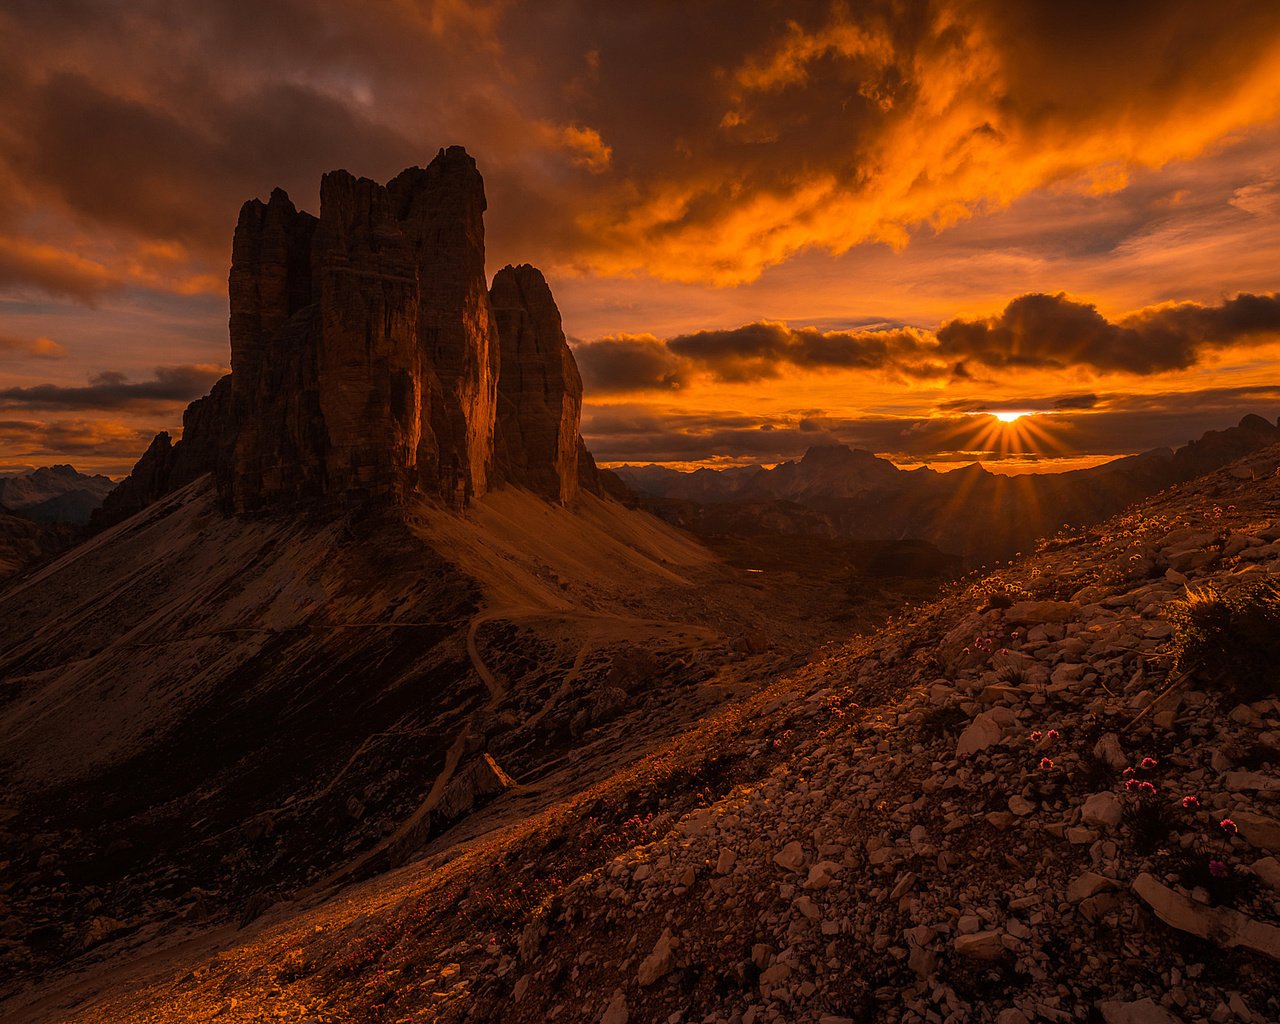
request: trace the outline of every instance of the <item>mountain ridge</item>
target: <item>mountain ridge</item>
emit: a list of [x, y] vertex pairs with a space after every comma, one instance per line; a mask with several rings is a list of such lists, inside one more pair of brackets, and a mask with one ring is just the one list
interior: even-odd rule
[[[1280, 427], [1251, 413], [1233, 427], [1207, 433], [1177, 450], [1157, 449], [1094, 467], [1053, 474], [1025, 474], [1007, 477], [988, 472], [978, 463], [943, 474], [927, 469], [905, 470], [869, 452], [838, 445], [815, 446], [799, 461], [786, 461], [771, 469], [751, 467], [683, 473], [661, 467], [618, 467], [613, 472], [672, 522], [698, 529], [699, 516], [679, 503], [757, 505], [763, 508], [789, 501], [823, 517], [820, 528], [830, 536], [861, 540], [924, 540], [971, 565], [1012, 557], [1065, 526], [1095, 523], [1168, 486], [1197, 477], [1252, 451], [1280, 440]], [[813, 531], [816, 522], [807, 517], [794, 520], [798, 532]]]

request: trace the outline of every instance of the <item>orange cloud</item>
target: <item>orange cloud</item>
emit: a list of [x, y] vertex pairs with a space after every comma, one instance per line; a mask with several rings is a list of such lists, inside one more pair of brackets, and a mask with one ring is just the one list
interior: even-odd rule
[[91, 302], [122, 286], [120, 276], [103, 264], [62, 248], [24, 238], [0, 236], [0, 288], [36, 288], [51, 293]]
[[540, 134], [549, 145], [566, 151], [575, 165], [583, 167], [595, 174], [600, 174], [608, 169], [612, 160], [613, 148], [606, 144], [597, 130], [573, 124], [558, 126], [543, 123]]
[[37, 337], [31, 340], [0, 334], [0, 357], [7, 355], [19, 357], [27, 356], [45, 359], [60, 359], [66, 357], [67, 351], [63, 346], [47, 337]]
[[[840, 7], [830, 23], [808, 30], [793, 22], [781, 43], [744, 61], [733, 74], [729, 110], [718, 123], [731, 134], [743, 125], [759, 133], [762, 116], [789, 112], [796, 125], [820, 116], [811, 104], [827, 101], [835, 81], [865, 101], [868, 88], [878, 99], [850, 121], [843, 143], [836, 123], [818, 140], [822, 153], [797, 151], [770, 158], [749, 151], [706, 161], [695, 176], [665, 175], [629, 182], [614, 195], [596, 197], [578, 217], [581, 268], [603, 273], [644, 272], [682, 282], [742, 283], [809, 246], [839, 254], [863, 242], [880, 242], [902, 248], [916, 225], [942, 230], [981, 211], [999, 208], [1035, 189], [1056, 185], [1095, 195], [1124, 189], [1132, 167], [1159, 167], [1175, 159], [1195, 156], [1232, 133], [1280, 114], [1280, 36], [1273, 16], [1255, 39], [1242, 38], [1239, 26], [1217, 24], [1204, 31], [1233, 41], [1230, 67], [1210, 69], [1188, 49], [1189, 67], [1171, 82], [1167, 64], [1135, 55], [1123, 80], [1101, 65], [1097, 68], [1024, 67], [1015, 50], [1044, 48], [1045, 38], [1007, 38], [1008, 27], [979, 4], [940, 8], [920, 39], [906, 43], [850, 22]], [[1035, 75], [1061, 91], [1041, 99]], [[1192, 15], [1184, 8], [1169, 12], [1168, 23], [1187, 22]], [[768, 136], [778, 149], [789, 144], [782, 131]], [[1149, 30], [1157, 34], [1169, 28], [1156, 18]], [[1073, 76], [1085, 80], [1079, 100]]]

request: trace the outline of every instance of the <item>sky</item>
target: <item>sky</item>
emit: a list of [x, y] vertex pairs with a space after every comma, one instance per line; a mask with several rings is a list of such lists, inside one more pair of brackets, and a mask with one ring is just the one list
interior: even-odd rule
[[814, 444], [842, 442], [939, 469], [979, 460], [1000, 471], [1055, 471], [1184, 441], [1252, 414], [1280, 415], [1280, 5], [1240, 0], [883, 0], [842, 2], [342, 0], [8, 0], [0, 9], [0, 472], [57, 462], [118, 476], [228, 368], [226, 277], [238, 206], [279, 186], [314, 213], [321, 173], [339, 167], [383, 181], [450, 144], [466, 145], [486, 178], [488, 271], [521, 261], [540, 266], [554, 289], [586, 385], [582, 432], [601, 462], [719, 465], [792, 459]]

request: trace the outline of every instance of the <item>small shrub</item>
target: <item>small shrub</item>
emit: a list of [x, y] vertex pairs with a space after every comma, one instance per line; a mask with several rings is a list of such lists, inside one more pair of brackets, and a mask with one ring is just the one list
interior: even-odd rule
[[1197, 844], [1196, 848], [1186, 851], [1177, 867], [1181, 882], [1188, 888], [1203, 888], [1208, 894], [1212, 906], [1237, 906], [1250, 899], [1256, 887], [1256, 881], [1252, 875], [1238, 871], [1217, 854], [1209, 851], [1201, 844]]
[[1226, 592], [1207, 586], [1191, 592], [1185, 600], [1174, 603], [1167, 614], [1175, 630], [1171, 640], [1172, 668], [1174, 673], [1190, 673], [1205, 686], [1230, 694], [1236, 699], [1247, 702], [1280, 694], [1280, 583], [1269, 579]]
[[947, 736], [955, 736], [960, 731], [960, 727], [968, 723], [969, 718], [958, 704], [951, 704], [931, 707], [923, 713], [919, 725], [919, 740], [924, 743], [929, 743]]
[[1130, 830], [1135, 848], [1142, 854], [1151, 854], [1167, 843], [1175, 823], [1173, 814], [1166, 800], [1160, 798], [1154, 791], [1142, 792], [1134, 790], [1135, 797], [1124, 810], [1124, 821]]
[[1091, 751], [1085, 753], [1081, 758], [1077, 769], [1073, 776], [1073, 781], [1078, 781], [1082, 788], [1089, 792], [1094, 792], [1109, 788], [1115, 783], [1116, 772], [1103, 758], [1096, 756]]
[[997, 676], [1000, 682], [1006, 684], [1014, 686], [1027, 686], [1030, 682], [1030, 677], [1026, 669], [1018, 666], [1010, 665], [998, 670]]

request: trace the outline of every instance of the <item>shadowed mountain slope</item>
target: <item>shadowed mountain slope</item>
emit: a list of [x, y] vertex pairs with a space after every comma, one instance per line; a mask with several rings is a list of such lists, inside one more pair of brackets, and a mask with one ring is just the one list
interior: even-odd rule
[[[586, 494], [572, 511], [512, 487], [476, 500], [467, 519], [427, 503], [327, 517], [234, 518], [221, 513], [205, 476], [0, 592], [0, 750], [4, 751], [0, 852], [22, 887], [11, 895], [4, 936], [20, 945], [0, 960], [12, 977], [74, 958], [109, 937], [135, 943], [210, 921], [251, 919], [278, 898], [386, 870], [511, 785], [519, 814], [572, 792], [606, 768], [628, 741], [650, 746], [816, 639], [797, 611], [770, 599], [692, 540], [650, 516]], [[743, 645], [743, 636], [776, 636], [772, 651]]]
[[1012, 568], [973, 580], [870, 637], [826, 649], [820, 658], [702, 719], [669, 744], [621, 750], [582, 793], [522, 815], [503, 814], [503, 798], [471, 817], [446, 846], [428, 844], [423, 859], [334, 896], [277, 907], [242, 933], [215, 930], [133, 960], [121, 955], [7, 1005], [13, 1020], [258, 1021], [263, 1019], [491, 1021], [716, 1019], [846, 1021], [923, 1019], [1165, 1021], [1280, 1017], [1274, 978], [1280, 955], [1280, 825], [1273, 797], [1280, 783], [1280, 702], [1252, 680], [1173, 670], [1179, 605], [1190, 589], [1240, 595], [1280, 593], [1280, 447], [1169, 492], [1095, 530], [1059, 539]]

